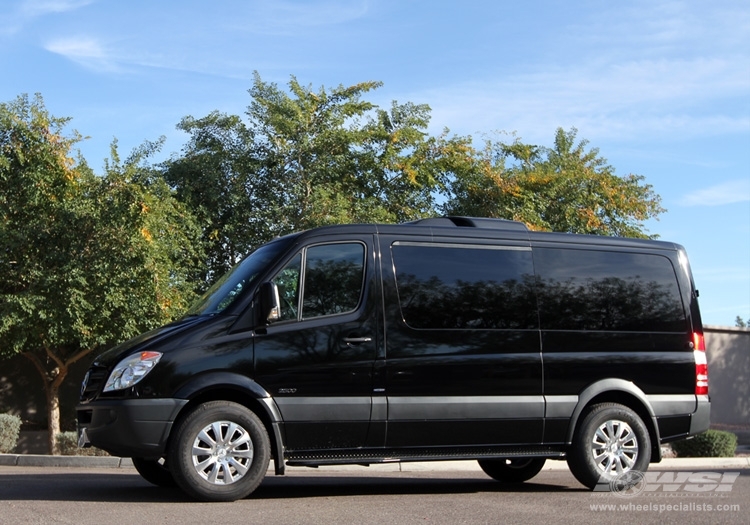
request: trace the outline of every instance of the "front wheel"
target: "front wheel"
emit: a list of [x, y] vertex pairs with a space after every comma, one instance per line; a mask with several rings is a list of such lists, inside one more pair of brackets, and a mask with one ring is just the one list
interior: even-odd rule
[[232, 501], [246, 497], [256, 489], [265, 475], [270, 459], [270, 441], [264, 425], [254, 413], [242, 405], [226, 401], [211, 401], [198, 406], [177, 425], [168, 456], [168, 463], [176, 482], [188, 495], [202, 501]]
[[634, 411], [622, 405], [613, 403], [602, 403], [593, 406], [585, 414], [574, 435], [572, 444], [567, 456], [567, 462], [572, 473], [580, 483], [592, 489], [600, 483], [611, 483], [630, 471], [645, 472], [649, 466], [651, 455], [651, 443], [649, 434], [642, 420]]
[[497, 481], [511, 483], [520, 483], [529, 480], [538, 474], [541, 470], [546, 462], [546, 458], [512, 458], [514, 459], [484, 460], [478, 460], [479, 465], [485, 473]]

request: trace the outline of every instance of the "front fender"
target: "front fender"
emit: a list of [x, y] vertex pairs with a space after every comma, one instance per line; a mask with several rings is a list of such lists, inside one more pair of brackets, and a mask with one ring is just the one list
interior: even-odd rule
[[215, 371], [198, 375], [193, 377], [175, 392], [174, 397], [180, 399], [192, 400], [212, 391], [232, 391], [242, 396], [248, 396], [256, 400], [265, 413], [258, 415], [267, 422], [267, 429], [274, 444], [275, 470], [277, 475], [284, 475], [284, 448], [282, 434], [282, 427], [283, 419], [275, 401], [263, 387], [248, 377], [237, 373], [222, 371]]
[[259, 401], [267, 410], [272, 423], [282, 422], [281, 414], [271, 396], [263, 387], [253, 380], [243, 375], [231, 372], [221, 371], [203, 373], [193, 377], [176, 391], [173, 397], [179, 399], [185, 399], [189, 400], [198, 397], [205, 392], [212, 390], [221, 390], [229, 389], [247, 394]]

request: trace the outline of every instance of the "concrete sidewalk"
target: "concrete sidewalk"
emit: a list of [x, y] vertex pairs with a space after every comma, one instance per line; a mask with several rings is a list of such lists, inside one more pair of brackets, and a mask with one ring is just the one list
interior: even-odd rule
[[[0, 454], [0, 466], [59, 467], [102, 468], [134, 468], [131, 459], [108, 456], [61, 456], [26, 454]], [[343, 471], [366, 468], [389, 472], [430, 471], [481, 471], [476, 461], [435, 461], [433, 462], [397, 462], [373, 464], [369, 467], [358, 465], [344, 465], [322, 466], [318, 469], [329, 471]], [[683, 470], [688, 469], [704, 471], [720, 469], [750, 469], [750, 456], [743, 455], [730, 458], [667, 458], [658, 463], [651, 464], [650, 469], [669, 470]], [[548, 460], [543, 470], [568, 470], [566, 461]], [[301, 471], [309, 471], [310, 467], [286, 467], [288, 472]]]

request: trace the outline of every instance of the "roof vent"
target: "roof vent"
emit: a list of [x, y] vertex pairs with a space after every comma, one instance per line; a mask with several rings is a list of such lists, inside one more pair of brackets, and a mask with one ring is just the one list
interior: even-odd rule
[[445, 217], [423, 219], [410, 223], [423, 226], [446, 227], [470, 227], [484, 229], [522, 231], [529, 231], [524, 223], [516, 221], [502, 219], [447, 216]]

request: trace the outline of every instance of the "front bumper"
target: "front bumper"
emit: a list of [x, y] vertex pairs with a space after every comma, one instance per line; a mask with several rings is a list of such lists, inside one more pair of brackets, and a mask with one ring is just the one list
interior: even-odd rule
[[102, 449], [113, 455], [123, 457], [160, 457], [164, 455], [167, 441], [173, 423], [178, 414], [188, 401], [183, 399], [128, 399], [124, 400], [107, 400], [95, 401], [79, 405], [76, 409], [79, 440], [79, 446], [94, 446]]

